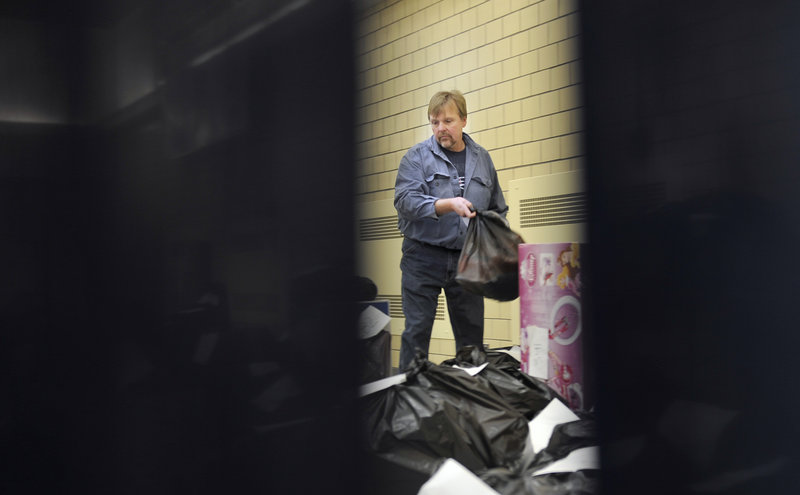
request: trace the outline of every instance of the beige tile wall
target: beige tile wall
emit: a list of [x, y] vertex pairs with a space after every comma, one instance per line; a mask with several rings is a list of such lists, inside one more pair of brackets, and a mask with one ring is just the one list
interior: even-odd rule
[[[505, 193], [510, 180], [583, 168], [582, 129], [582, 98], [580, 52], [580, 26], [576, 0], [490, 0], [385, 0], [360, 11], [357, 30], [357, 155], [356, 200], [364, 208], [391, 199], [398, 165], [407, 148], [429, 136], [426, 112], [428, 100], [437, 90], [458, 88], [467, 98], [468, 118], [466, 131], [492, 154]], [[486, 300], [485, 342], [496, 348], [518, 342], [518, 329], [511, 329], [511, 304]], [[433, 337], [430, 358], [436, 362], [453, 356], [453, 339]], [[393, 358], [396, 364], [402, 321], [393, 321]], [[389, 290], [399, 295], [400, 287]]]

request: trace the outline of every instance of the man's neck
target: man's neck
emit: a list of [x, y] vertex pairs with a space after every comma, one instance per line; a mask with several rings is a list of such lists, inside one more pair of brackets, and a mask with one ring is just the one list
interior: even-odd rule
[[462, 140], [461, 142], [449, 148], [442, 147], [442, 149], [451, 152], [461, 152], [465, 150], [466, 149], [466, 145], [464, 141]]

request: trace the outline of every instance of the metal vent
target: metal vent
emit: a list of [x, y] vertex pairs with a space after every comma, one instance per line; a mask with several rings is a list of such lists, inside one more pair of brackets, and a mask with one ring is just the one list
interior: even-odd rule
[[[389, 316], [393, 318], [404, 318], [404, 315], [402, 311], [402, 295], [376, 295], [377, 300], [389, 300]], [[443, 295], [440, 294], [437, 307], [435, 319], [438, 320], [444, 320], [444, 313], [446, 305]]]
[[386, 216], [373, 218], [361, 219], [359, 223], [359, 241], [381, 240], [402, 238], [403, 237], [397, 226], [397, 216]]
[[583, 223], [587, 221], [587, 196], [585, 192], [529, 198], [520, 200], [520, 226], [524, 228]]

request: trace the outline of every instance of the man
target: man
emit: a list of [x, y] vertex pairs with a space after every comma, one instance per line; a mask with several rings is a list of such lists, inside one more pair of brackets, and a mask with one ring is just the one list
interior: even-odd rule
[[483, 346], [483, 297], [464, 290], [455, 280], [457, 264], [464, 241], [468, 219], [475, 216], [475, 210], [494, 210], [504, 215], [508, 211], [490, 154], [463, 132], [467, 119], [466, 101], [460, 91], [437, 92], [429, 103], [428, 114], [433, 136], [411, 148], [401, 160], [396, 181], [394, 205], [398, 213], [398, 226], [403, 234], [401, 269], [402, 301], [406, 324], [401, 341], [399, 369], [409, 369], [418, 349], [427, 356], [439, 293], [444, 289], [457, 350], [467, 345]]

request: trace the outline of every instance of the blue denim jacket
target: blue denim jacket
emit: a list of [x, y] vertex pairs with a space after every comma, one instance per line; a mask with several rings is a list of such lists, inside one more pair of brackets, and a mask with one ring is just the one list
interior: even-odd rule
[[[466, 230], [466, 223], [456, 213], [449, 213], [439, 217], [435, 214], [434, 202], [438, 199], [458, 196], [459, 188], [457, 171], [432, 135], [430, 138], [414, 146], [405, 154], [400, 163], [395, 185], [394, 205], [398, 213], [398, 227], [406, 237], [430, 244], [455, 249], [462, 249]], [[505, 216], [508, 209], [497, 178], [497, 173], [489, 153], [463, 132], [467, 152], [466, 161], [464, 197], [470, 201], [476, 210], [493, 210]]]

